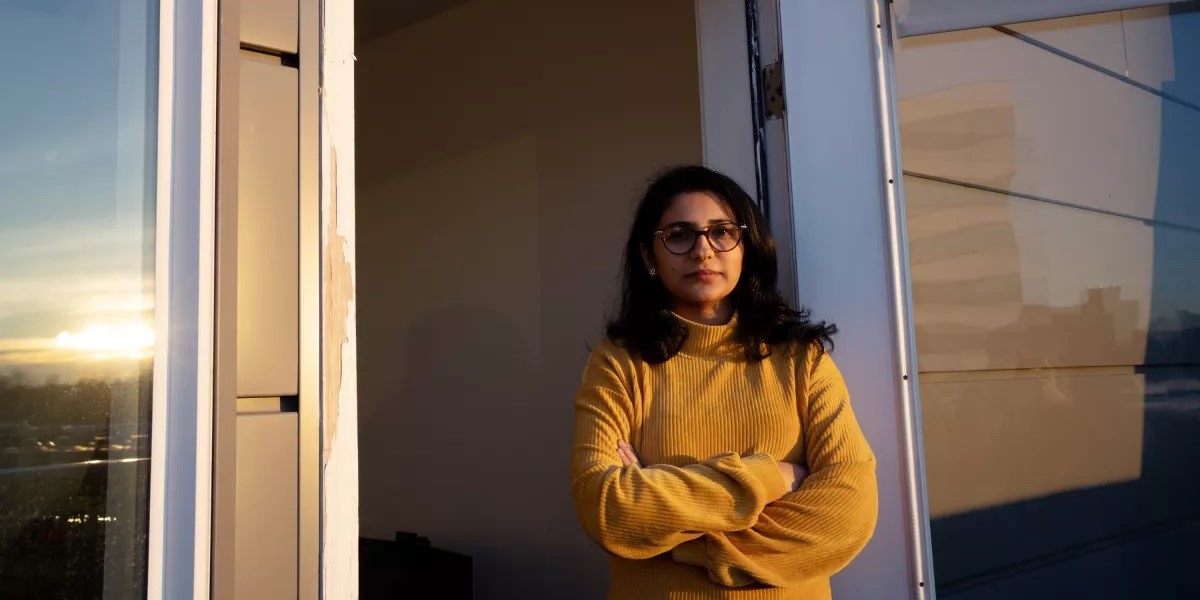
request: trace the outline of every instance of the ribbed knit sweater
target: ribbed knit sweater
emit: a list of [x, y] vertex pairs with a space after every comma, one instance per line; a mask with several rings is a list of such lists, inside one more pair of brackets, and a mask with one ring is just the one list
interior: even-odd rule
[[[575, 404], [572, 487], [576, 510], [586, 532], [612, 555], [609, 599], [749, 599], [830, 600], [830, 578], [862, 549], [874, 531], [878, 505], [874, 457], [855, 419], [843, 379], [828, 354], [816, 348], [793, 351], [778, 347], [766, 360], [750, 362], [733, 338], [736, 318], [727, 325], [709, 326], [682, 320], [690, 331], [681, 352], [660, 365], [650, 365], [608, 339], [593, 350]], [[807, 464], [812, 474], [790, 494], [775, 462], [779, 460]], [[621, 439], [632, 445], [643, 466], [623, 466], [616, 447]]]

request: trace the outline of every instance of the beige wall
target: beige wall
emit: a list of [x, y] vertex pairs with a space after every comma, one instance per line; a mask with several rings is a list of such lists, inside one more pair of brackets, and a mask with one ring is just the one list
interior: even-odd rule
[[601, 597], [607, 582], [607, 560], [580, 530], [570, 504], [568, 469], [573, 399], [589, 343], [597, 342], [616, 293], [619, 255], [633, 203], [650, 174], [667, 165], [702, 159], [695, 24], [691, 0], [610, 2], [603, 5], [524, 1], [473, 0], [374, 40], [357, 50], [358, 222], [360, 346], [361, 512], [363, 536], [389, 539], [396, 530], [418, 531], [439, 546], [474, 556], [477, 598]]

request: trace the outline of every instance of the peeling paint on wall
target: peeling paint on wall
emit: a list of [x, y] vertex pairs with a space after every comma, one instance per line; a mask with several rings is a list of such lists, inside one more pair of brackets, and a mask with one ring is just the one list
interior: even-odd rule
[[[330, 186], [332, 195], [330, 205], [332, 209], [325, 213], [327, 217], [323, 223], [322, 247], [323, 263], [323, 308], [322, 339], [325, 343], [325, 355], [322, 391], [322, 464], [327, 464], [331, 454], [333, 438], [338, 430], [338, 418], [340, 410], [340, 395], [343, 388], [344, 361], [346, 348], [349, 344], [348, 331], [353, 327], [355, 294], [353, 267], [347, 254], [352, 253], [351, 242], [347, 235], [339, 229], [340, 213], [338, 199], [338, 152], [336, 147], [331, 147]], [[348, 234], [353, 235], [353, 225], [350, 225]]]
[[357, 349], [355, 281], [355, 218], [353, 24], [354, 7], [352, 2], [324, 2], [322, 9], [321, 152], [322, 325], [321, 330], [322, 368], [321, 457], [321, 541], [322, 597], [329, 599], [358, 598], [358, 494]]

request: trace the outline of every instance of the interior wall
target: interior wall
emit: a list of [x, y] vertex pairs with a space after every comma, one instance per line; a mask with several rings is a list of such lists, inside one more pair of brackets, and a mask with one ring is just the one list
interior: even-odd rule
[[607, 556], [581, 532], [570, 501], [569, 462], [574, 396], [590, 344], [597, 342], [617, 294], [619, 255], [634, 203], [649, 177], [663, 167], [702, 159], [694, 8], [691, 0], [607, 2], [601, 11], [593, 5], [533, 0], [472, 0], [362, 45], [357, 51], [358, 231], [361, 531], [363, 536], [390, 539], [397, 530], [418, 532], [438, 546], [474, 556], [476, 598], [602, 597], [607, 586]]

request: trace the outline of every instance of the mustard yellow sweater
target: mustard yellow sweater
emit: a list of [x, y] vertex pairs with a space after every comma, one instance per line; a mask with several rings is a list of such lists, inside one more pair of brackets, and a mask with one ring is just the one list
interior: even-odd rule
[[[829, 577], [850, 562], [872, 536], [878, 512], [874, 457], [853, 415], [844, 381], [829, 355], [814, 350], [791, 352], [779, 348], [766, 360], [750, 363], [732, 339], [736, 320], [725, 326], [710, 326], [684, 321], [690, 332], [681, 352], [661, 365], [650, 365], [607, 339], [592, 352], [575, 405], [572, 487], [576, 511], [587, 533], [612, 555], [610, 599], [830, 599]], [[806, 464], [812, 472], [796, 492], [788, 493], [775, 463], [778, 459]], [[633, 446], [643, 466], [623, 466], [616, 449], [620, 439]]]

